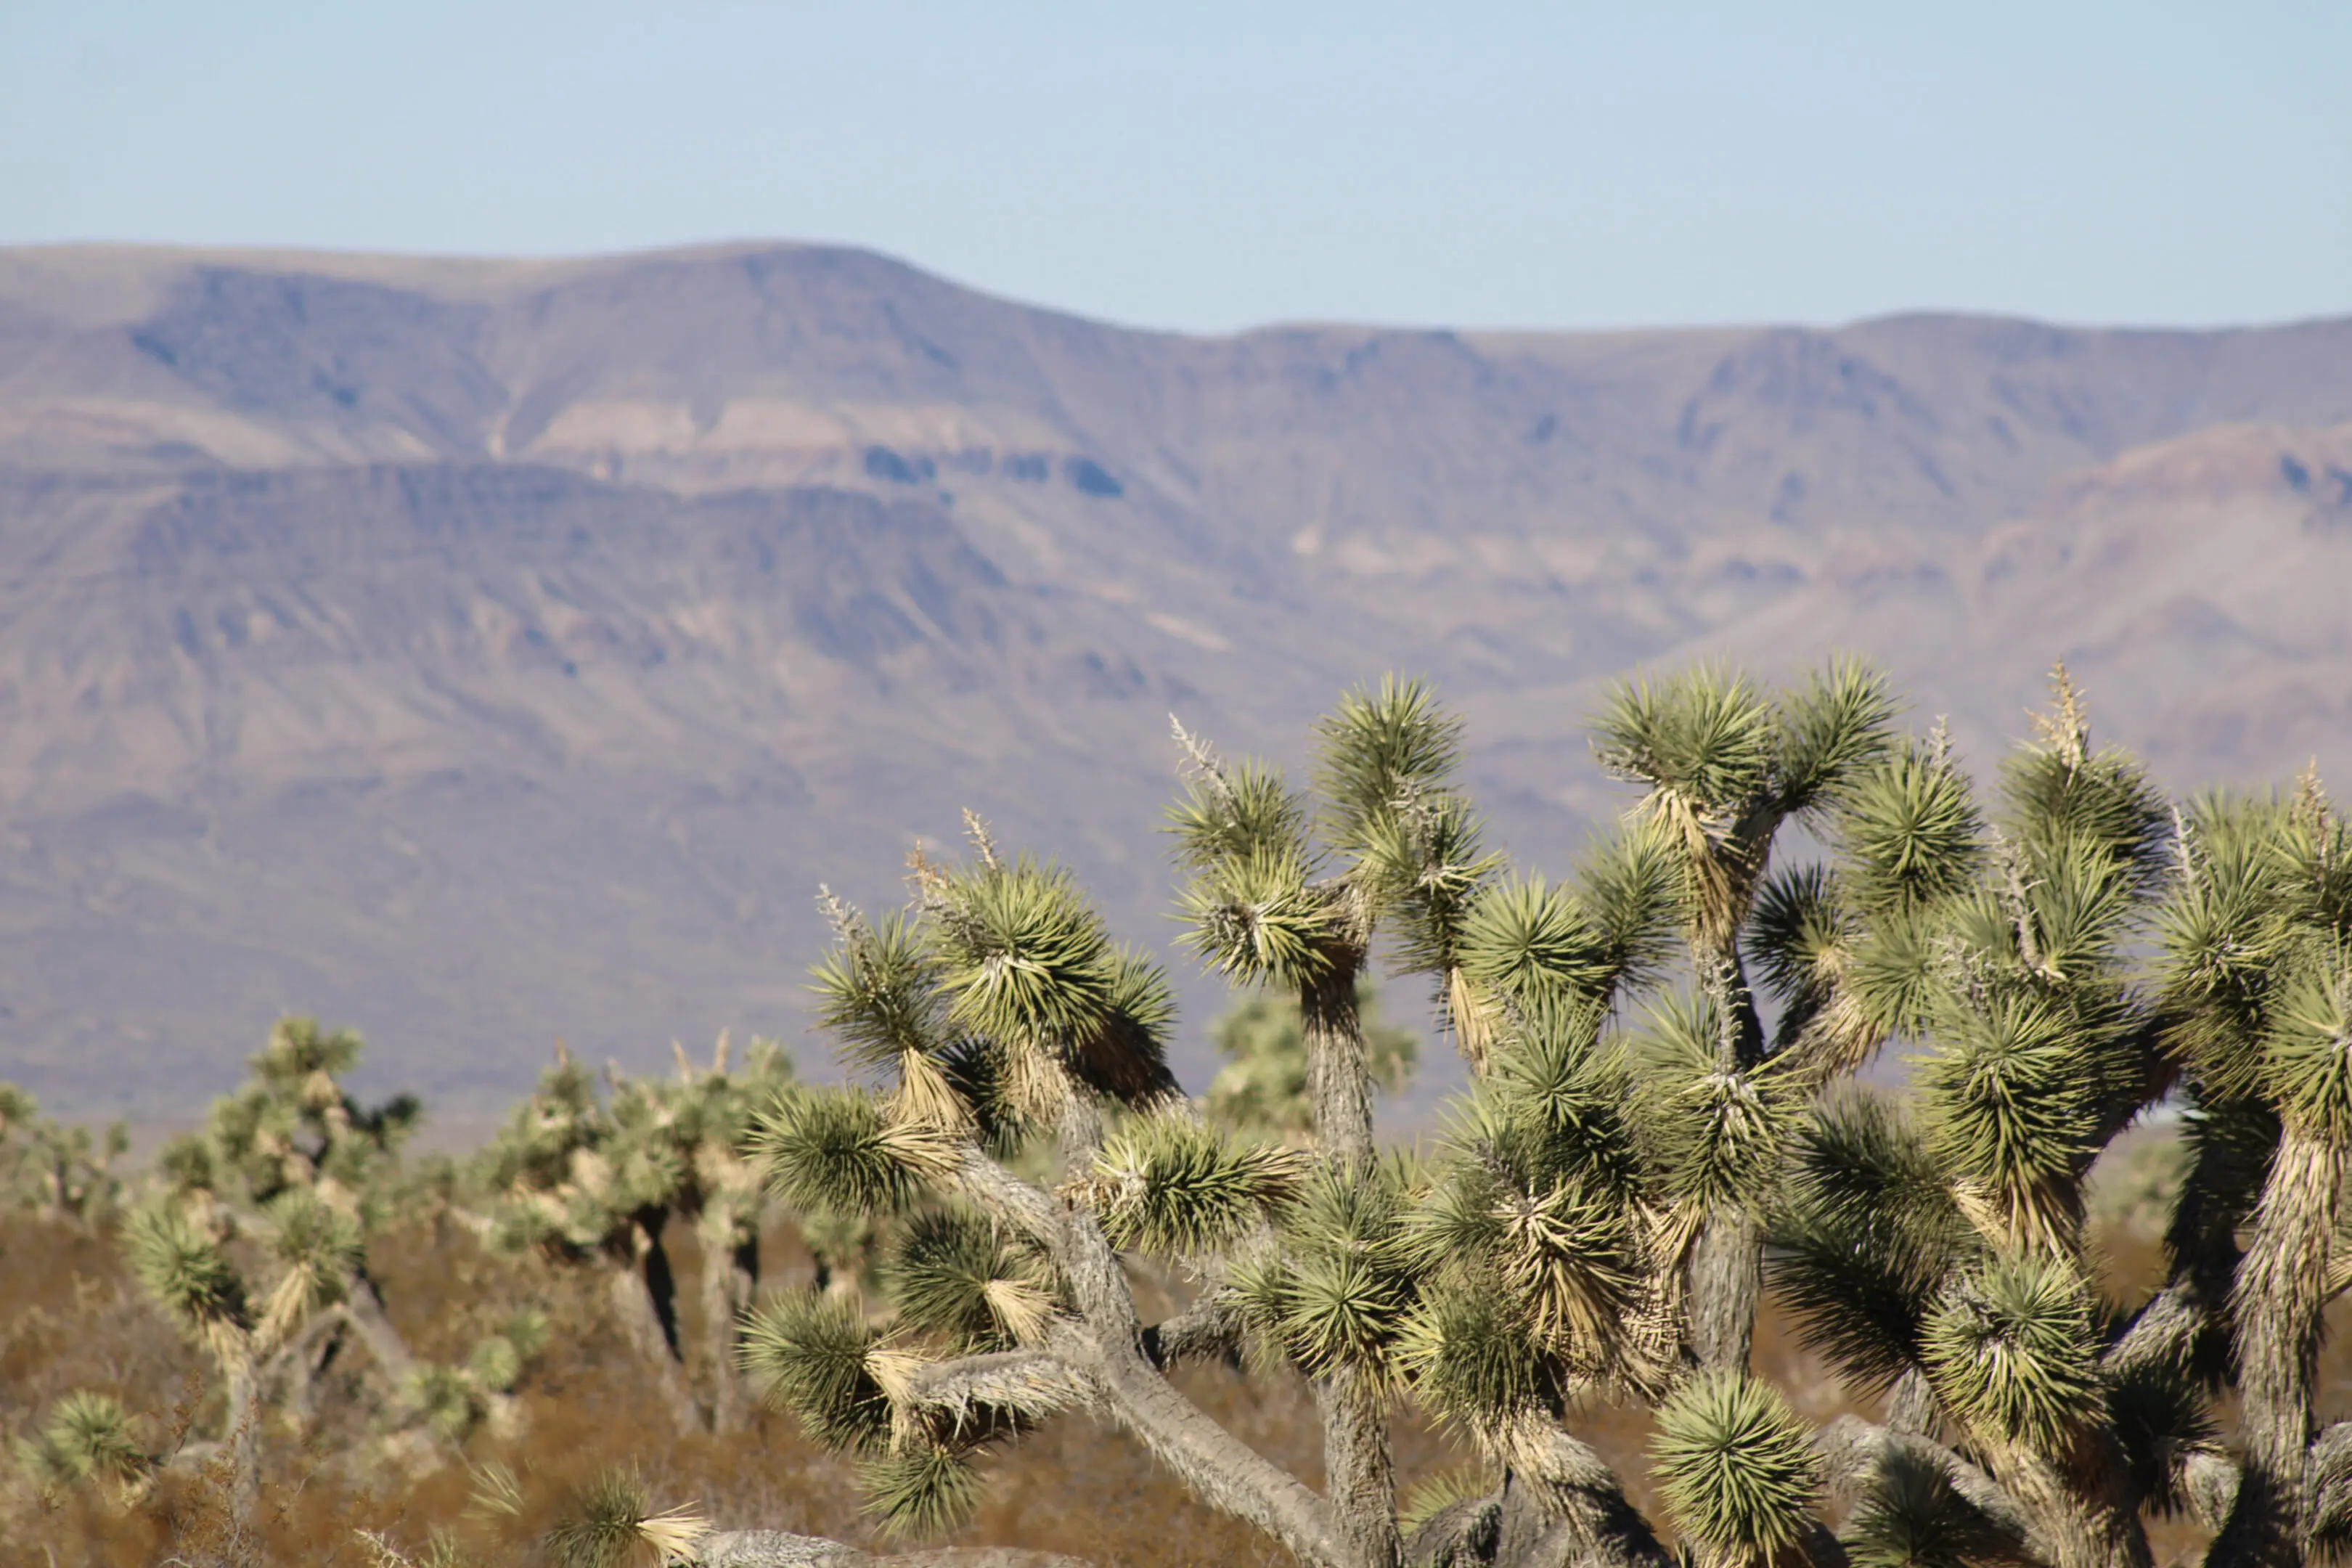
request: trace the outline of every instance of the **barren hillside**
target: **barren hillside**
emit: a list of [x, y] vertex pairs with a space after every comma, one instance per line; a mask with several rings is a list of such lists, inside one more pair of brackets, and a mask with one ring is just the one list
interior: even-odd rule
[[1212, 340], [1130, 331], [991, 299], [858, 251], [744, 247], [550, 263], [70, 248], [0, 251], [0, 1066], [68, 1105], [168, 1110], [209, 1092], [283, 1006], [356, 1024], [420, 1087], [465, 1097], [520, 1084], [554, 1037], [631, 1061], [726, 1025], [800, 1037], [799, 980], [823, 938], [810, 896], [821, 879], [879, 904], [912, 837], [951, 837], [964, 805], [1082, 868], [1130, 937], [1161, 942], [1167, 880], [1150, 829], [1170, 784], [1169, 710], [1234, 749], [1297, 755], [1301, 724], [1345, 683], [1396, 667], [1433, 674], [1472, 713], [1477, 786], [1514, 850], [1556, 867], [1614, 797], [1590, 768], [1580, 722], [1601, 680], [1626, 668], [1725, 650], [1777, 674], [1836, 646], [1876, 653], [1984, 757], [2060, 654], [2084, 677], [2105, 734], [2143, 746], [2176, 784], [2279, 775], [2311, 755], [2352, 775], [2352, 320], [2225, 332], [2100, 331], [1924, 315], [1839, 328], [1543, 336], [1300, 326]]

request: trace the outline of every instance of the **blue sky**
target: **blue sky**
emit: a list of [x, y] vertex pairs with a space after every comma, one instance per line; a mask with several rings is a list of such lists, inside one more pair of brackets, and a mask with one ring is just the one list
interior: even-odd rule
[[1137, 324], [1213, 331], [1284, 319], [1575, 328], [1761, 320], [1828, 321], [1914, 308], [1991, 310], [2079, 321], [2218, 323], [2352, 312], [2352, 4], [2317, 3], [1772, 4], [973, 4], [531, 1], [0, 0], [0, 243], [98, 238], [488, 253], [560, 253], [759, 236], [858, 243], [995, 291]]

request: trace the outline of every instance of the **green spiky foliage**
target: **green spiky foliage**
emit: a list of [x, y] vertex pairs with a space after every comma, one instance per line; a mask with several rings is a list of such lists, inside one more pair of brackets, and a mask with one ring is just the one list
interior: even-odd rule
[[[1297, 994], [1260, 990], [1245, 996], [1212, 1026], [1212, 1041], [1224, 1063], [1208, 1085], [1208, 1112], [1216, 1122], [1246, 1135], [1277, 1140], [1303, 1138], [1311, 1129], [1307, 1051]], [[1369, 982], [1359, 981], [1354, 1004], [1364, 1039], [1367, 1068], [1375, 1089], [1386, 1096], [1400, 1093], [1411, 1081], [1418, 1053], [1418, 1038], [1409, 1030], [1386, 1024], [1380, 1018], [1377, 993]]]
[[545, 1313], [529, 1306], [503, 1315], [476, 1340], [467, 1361], [454, 1364], [418, 1363], [409, 1373], [401, 1392], [403, 1406], [452, 1445], [463, 1447], [479, 1429], [511, 1430], [518, 1417], [512, 1396], [530, 1367], [546, 1349], [551, 1327]]
[[1299, 1152], [1250, 1143], [1238, 1143], [1191, 1117], [1168, 1116], [1135, 1120], [1110, 1138], [1097, 1156], [1092, 1193], [1108, 1237], [1122, 1248], [1174, 1258], [1214, 1253], [1229, 1247], [1296, 1195], [1308, 1163]]
[[1791, 1552], [1806, 1532], [1822, 1486], [1822, 1463], [1808, 1426], [1798, 1419], [1780, 1391], [1746, 1375], [1708, 1374], [1688, 1381], [1660, 1405], [1651, 1450], [1660, 1492], [1683, 1535], [1703, 1546], [1709, 1561], [1726, 1563], [1771, 1563]]
[[[740, 1426], [751, 1396], [736, 1384], [734, 1323], [753, 1300], [760, 1273], [759, 1238], [768, 1203], [761, 1142], [774, 1116], [797, 1114], [802, 1098], [790, 1058], [772, 1041], [756, 1038], [739, 1062], [722, 1034], [707, 1066], [674, 1047], [675, 1069], [668, 1078], [631, 1076], [614, 1067], [599, 1077], [562, 1051], [475, 1163], [471, 1181], [492, 1199], [485, 1228], [492, 1246], [604, 1276], [623, 1332], [655, 1372], [674, 1415], [685, 1426]], [[673, 1220], [694, 1228], [703, 1255], [704, 1318], [714, 1341], [700, 1356], [705, 1387], [697, 1393], [682, 1333], [667, 1233]]]
[[38, 1430], [17, 1443], [18, 1464], [47, 1492], [82, 1485], [96, 1486], [126, 1502], [144, 1490], [156, 1468], [157, 1459], [139, 1439], [132, 1418], [117, 1399], [102, 1393], [87, 1389], [72, 1391], [57, 1401]]
[[[367, 1262], [371, 1239], [397, 1221], [409, 1197], [400, 1151], [422, 1115], [413, 1096], [364, 1105], [343, 1085], [362, 1055], [360, 1037], [299, 1016], [278, 1020], [237, 1089], [215, 1100], [201, 1129], [168, 1142], [157, 1161], [157, 1191], [124, 1227], [133, 1266], [170, 1316], [210, 1347], [236, 1412], [278, 1399], [287, 1420], [308, 1421], [312, 1373], [354, 1345], [366, 1374], [355, 1395], [371, 1420], [390, 1415], [414, 1369], [414, 1359], [384, 1309]], [[200, 1296], [218, 1292], [219, 1310], [199, 1308]], [[230, 1426], [250, 1426], [253, 1417], [238, 1413]]]
[[[771, 1107], [760, 1146], [774, 1191], [863, 1223], [876, 1258], [859, 1286], [773, 1300], [752, 1320], [745, 1364], [821, 1440], [860, 1459], [885, 1529], [937, 1533], [971, 1508], [992, 1443], [1073, 1409], [1122, 1423], [1195, 1488], [1318, 1568], [1570, 1561], [1664, 1568], [1670, 1554], [1579, 1428], [1596, 1401], [1650, 1408], [1653, 1480], [1687, 1560], [1728, 1563], [2145, 1568], [2149, 1520], [2184, 1511], [2221, 1526], [2209, 1568], [2276, 1568], [2352, 1532], [2352, 1436], [2317, 1431], [2311, 1369], [2328, 1300], [2351, 1284], [2352, 842], [2314, 781], [2273, 800], [2171, 807], [2127, 752], [2093, 744], [2084, 697], [2061, 672], [2031, 734], [1979, 786], [1941, 728], [1900, 738], [1885, 681], [1844, 661], [1784, 691], [1708, 669], [1622, 689], [1598, 722], [1601, 765], [1640, 787], [1624, 820], [1563, 880], [1517, 873], [1481, 847], [1477, 816], [1455, 782], [1464, 735], [1423, 686], [1394, 681], [1350, 694], [1319, 728], [1308, 788], [1263, 763], [1229, 765], [1181, 729], [1188, 782], [1171, 816], [1187, 946], [1286, 1023], [1285, 1146], [1240, 1140], [1171, 1096], [1161, 1073], [1104, 1069], [1091, 1048], [1167, 1030], [1163, 991], [1109, 940], [1065, 873], [975, 837], [968, 864], [918, 858], [912, 909], [877, 924], [835, 908], [839, 942], [819, 976], [823, 1020], [868, 1083]], [[1360, 985], [1377, 964], [1426, 976], [1473, 1076], [1440, 1137], [1399, 1158], [1370, 1139], [1375, 1058]], [[2117, 1303], [2084, 1184], [2121, 1132], [2152, 1117], [2182, 1139], [2162, 1289]], [[1300, 1487], [1210, 1422], [1168, 1373], [1196, 1356], [1308, 1378], [1325, 1429], [1321, 1481]], [[1860, 1410], [1820, 1429], [1756, 1373], [1748, 1336], [1765, 1288]], [[1384, 1424], [1409, 1401], [1468, 1449], [1487, 1489], [1400, 1509]], [[1154, 1258], [1178, 1266], [1198, 1298], [1167, 1321], [1141, 1326], [1131, 1283]], [[1871, 1089], [1851, 1080], [1892, 1044], [1905, 1072]]]
[[289, 1190], [324, 1188], [331, 1197], [348, 1205], [381, 1196], [380, 1182], [422, 1113], [415, 1098], [402, 1094], [375, 1106], [362, 1105], [341, 1082], [358, 1065], [363, 1044], [352, 1030], [326, 1030], [312, 1017], [287, 1016], [274, 1026], [264, 1049], [248, 1059], [249, 1079], [238, 1090], [214, 1101], [203, 1130], [173, 1141], [159, 1156], [161, 1168], [181, 1192], [207, 1194], [226, 1203], [260, 1206]]
[[0, 1207], [31, 1213], [47, 1220], [87, 1227], [110, 1218], [121, 1205], [124, 1184], [113, 1167], [129, 1147], [128, 1129], [118, 1121], [99, 1131], [82, 1124], [67, 1124], [42, 1114], [34, 1097], [13, 1083], [0, 1082]]
[[2021, 1547], [1957, 1491], [1945, 1470], [1930, 1459], [1911, 1452], [1897, 1452], [1874, 1473], [1854, 1504], [1844, 1537], [1849, 1560], [1859, 1568], [1964, 1568], [1975, 1564], [2018, 1561]]
[[697, 1513], [683, 1508], [657, 1513], [652, 1510], [649, 1488], [635, 1469], [614, 1467], [599, 1472], [572, 1493], [543, 1540], [546, 1557], [559, 1568], [623, 1568], [631, 1563], [681, 1564], [693, 1562], [708, 1527]]

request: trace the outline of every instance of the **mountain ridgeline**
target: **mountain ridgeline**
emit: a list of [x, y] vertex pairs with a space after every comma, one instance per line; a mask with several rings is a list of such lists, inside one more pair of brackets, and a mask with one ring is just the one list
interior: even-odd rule
[[1979, 767], [2061, 656], [2093, 696], [2103, 734], [2140, 747], [2172, 784], [2277, 778], [2309, 758], [2352, 774], [2352, 319], [2231, 331], [2077, 331], [2011, 321], [1917, 315], [1845, 326], [1544, 335], [1293, 326], [1213, 339], [1131, 331], [987, 298], [866, 252], [742, 246], [579, 260], [506, 261], [99, 248], [0, 250], [0, 1060], [58, 1103], [163, 1112], [198, 1102], [281, 1008], [325, 1013], [367, 1030], [381, 1070], [447, 1098], [509, 1090], [560, 1035], [593, 1060], [734, 1026], [798, 1037], [821, 880], [871, 906], [898, 900], [887, 869], [977, 809], [1004, 842], [1061, 854], [1098, 890], [1126, 937], [1161, 943], [1170, 879], [1150, 831], [1174, 784], [1170, 711], [1229, 752], [1285, 751], [1342, 687], [1391, 668], [1431, 675], [1469, 717], [1472, 785], [1522, 864], [1560, 863], [1620, 798], [1591, 781], [1583, 721], [1613, 675], [1719, 654], [1783, 675], [1837, 647], [1866, 651], [1939, 711]]

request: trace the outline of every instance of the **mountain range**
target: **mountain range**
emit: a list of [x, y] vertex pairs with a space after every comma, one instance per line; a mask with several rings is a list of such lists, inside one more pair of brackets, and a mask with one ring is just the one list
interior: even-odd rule
[[[1841, 326], [1513, 334], [1304, 324], [1212, 338], [1129, 330], [992, 298], [856, 249], [751, 244], [572, 260], [496, 260], [103, 247], [0, 249], [0, 1069], [62, 1105], [169, 1115], [219, 1089], [281, 1009], [315, 1012], [369, 1036], [377, 1075], [468, 1105], [518, 1089], [552, 1042], [642, 1065], [721, 1028], [782, 1035], [805, 1057], [803, 973], [824, 941], [818, 885], [871, 908], [896, 902], [908, 848], [957, 838], [964, 807], [1081, 872], [1125, 937], [1165, 945], [1171, 879], [1156, 823], [1175, 782], [1170, 714], [1225, 749], [1304, 763], [1307, 724], [1347, 686], [1392, 669], [1431, 676], [1469, 719], [1469, 782], [1516, 858], [1555, 873], [1626, 795], [1593, 769], [1583, 724], [1611, 679], [1716, 657], [1785, 679], [1842, 648], [1874, 657], [1978, 765], [1991, 765], [2061, 657], [2089, 693], [2100, 736], [2135, 745], [2178, 788], [2352, 769], [2352, 318], [2228, 331], [2109, 330], [1924, 314]], [[1171, 954], [1188, 1007], [1179, 1072], [1198, 1088], [1216, 990]]]

